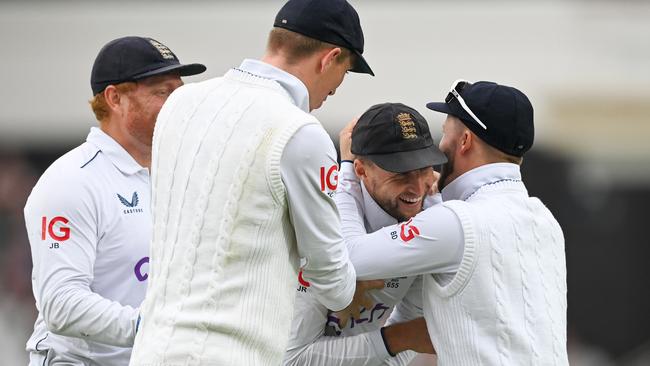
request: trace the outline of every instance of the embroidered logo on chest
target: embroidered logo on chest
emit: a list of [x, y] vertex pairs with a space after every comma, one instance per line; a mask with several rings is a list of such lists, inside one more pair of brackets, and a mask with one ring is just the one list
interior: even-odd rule
[[142, 208], [137, 208], [137, 207], [139, 203], [139, 198], [136, 190], [132, 195], [130, 201], [128, 200], [118, 193], [117, 196], [122, 205], [123, 205], [128, 208], [123, 210], [124, 215], [125, 214], [138, 213], [144, 212]]

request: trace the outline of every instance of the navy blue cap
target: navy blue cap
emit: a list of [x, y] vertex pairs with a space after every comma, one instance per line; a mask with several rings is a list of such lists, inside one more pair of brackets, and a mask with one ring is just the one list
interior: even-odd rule
[[345, 0], [289, 0], [279, 11], [274, 22], [274, 27], [283, 28], [320, 41], [347, 48], [356, 55], [355, 63], [350, 71], [375, 75], [362, 55], [364, 48], [364, 38], [358, 14], [352, 6]]
[[351, 150], [353, 154], [365, 157], [385, 170], [398, 173], [403, 173], [414, 170], [446, 163], [447, 159], [435, 144], [430, 132], [428, 124], [424, 117], [414, 109], [401, 103], [384, 103], [372, 106], [360, 116], [352, 132], [352, 141]]
[[183, 76], [188, 76], [202, 73], [207, 69], [204, 65], [196, 63], [182, 65], [175, 54], [165, 45], [151, 38], [143, 37], [129, 36], [112, 40], [101, 49], [96, 58], [91, 73], [91, 87], [94, 95], [103, 91], [108, 85], [137, 80], [174, 71]]
[[525, 94], [516, 88], [487, 81], [481, 81], [474, 83], [461, 83], [456, 89], [465, 102], [467, 106], [474, 114], [487, 128], [483, 128], [463, 107], [459, 100], [450, 91], [445, 102], [433, 102], [426, 105], [428, 109], [452, 115], [460, 119], [471, 131], [488, 144], [507, 154], [520, 157], [532, 147], [534, 139], [533, 107]]

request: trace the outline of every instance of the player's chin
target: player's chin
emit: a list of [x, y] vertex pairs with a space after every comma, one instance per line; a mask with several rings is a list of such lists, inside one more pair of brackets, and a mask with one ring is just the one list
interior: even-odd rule
[[417, 215], [421, 210], [417, 208], [413, 207], [400, 207], [398, 211], [399, 211], [399, 216], [405, 220], [401, 221], [407, 220]]
[[324, 103], [324, 100], [320, 101], [322, 102], [316, 104], [310, 109], [315, 110], [316, 110], [320, 108], [321, 108]]

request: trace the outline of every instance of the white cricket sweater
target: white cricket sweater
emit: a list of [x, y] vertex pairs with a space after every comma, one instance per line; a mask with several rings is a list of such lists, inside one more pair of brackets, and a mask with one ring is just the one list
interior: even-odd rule
[[[340, 225], [333, 201], [320, 187], [318, 166], [311, 167], [314, 174], [307, 179], [323, 204], [311, 202], [312, 214], [322, 216], [323, 222], [313, 229], [328, 234], [323, 236], [331, 241], [296, 242], [298, 211], [289, 211], [291, 200], [303, 201], [283, 185], [280, 162], [288, 142], [302, 126], [319, 124], [315, 118], [299, 108], [281, 83], [243, 70], [232, 69], [223, 77], [181, 87], [172, 94], [161, 110], [154, 134], [152, 170], [152, 198], [154, 221], [149, 284], [146, 298], [141, 308], [142, 320], [134, 347], [130, 365], [279, 365], [287, 343], [300, 256], [307, 258], [310, 280], [324, 302], [339, 309], [349, 302], [354, 291], [355, 276], [340, 233]], [[331, 147], [314, 143], [314, 149], [303, 154], [322, 153]], [[324, 206], [330, 208], [327, 212], [315, 210]]]
[[539, 199], [529, 196], [523, 182], [515, 179], [502, 179], [483, 185], [463, 200], [444, 201], [444, 205], [454, 211], [461, 221], [465, 238], [464, 256], [459, 269], [451, 282], [446, 281], [438, 282], [435, 274], [425, 275], [424, 282], [426, 316], [429, 333], [438, 352], [438, 365], [568, 365], [566, 346], [566, 270], [563, 234], [557, 221]]
[[[423, 274], [424, 312], [430, 336], [438, 355], [438, 365], [566, 365], [566, 272], [563, 235], [560, 227], [552, 215], [537, 198], [529, 197], [517, 165], [506, 163], [482, 165], [465, 173], [450, 183], [442, 190], [443, 204], [426, 209], [407, 222], [362, 235], [363, 227], [359, 224], [349, 245], [349, 253], [359, 279], [366, 279]], [[368, 259], [367, 252], [379, 246], [384, 255]], [[460, 265], [454, 259], [458, 250], [463, 252]], [[351, 210], [341, 211], [342, 220], [347, 220]]]

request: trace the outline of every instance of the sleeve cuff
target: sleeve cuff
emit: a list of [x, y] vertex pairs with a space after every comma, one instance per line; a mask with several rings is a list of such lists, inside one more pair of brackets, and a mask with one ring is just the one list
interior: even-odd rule
[[[341, 162], [339, 169], [339, 173], [341, 176], [340, 178], [347, 180], [356, 181], [358, 180], [354, 170], [354, 163], [353, 165], [351, 161], [347, 160], [345, 160]], [[351, 164], [342, 164], [345, 162], [350, 162]]]
[[389, 356], [394, 357], [397, 355], [390, 351], [387, 341], [386, 341], [384, 333], [385, 327], [381, 327], [383, 328], [380, 328], [380, 334], [382, 342], [383, 347], [387, 355], [391, 355]]
[[377, 359], [381, 360], [385, 360], [392, 356], [388, 351], [383, 339], [383, 328], [375, 330], [365, 333], [366, 338], [372, 348], [373, 352]]
[[[356, 289], [356, 273], [354, 267], [347, 257], [348, 257], [347, 250], [344, 243], [345, 259], [346, 263], [344, 268], [339, 271], [340, 274], [336, 282], [340, 282], [333, 285], [328, 285], [324, 288], [319, 286], [314, 280], [311, 280], [312, 284], [312, 294], [322, 305], [335, 312], [340, 311], [349, 306], [353, 299]], [[333, 292], [338, 289], [341, 291]]]

